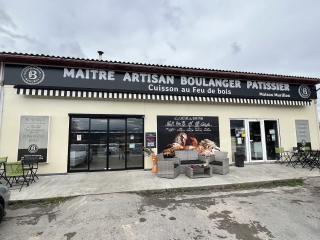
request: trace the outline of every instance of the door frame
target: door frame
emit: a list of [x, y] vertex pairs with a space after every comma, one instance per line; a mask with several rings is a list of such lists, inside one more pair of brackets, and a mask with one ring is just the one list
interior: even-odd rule
[[[248, 119], [246, 120], [245, 121], [245, 126], [247, 134], [246, 143], [247, 158], [247, 162], [262, 162], [266, 161], [267, 157], [266, 150], [266, 144], [264, 130], [264, 120], [266, 119], [260, 120], [262, 119]], [[262, 159], [260, 160], [253, 160], [251, 155], [252, 151], [250, 141], [250, 122], [258, 122], [260, 126], [260, 130], [262, 149]]]
[[[144, 169], [145, 167], [145, 157], [143, 153], [142, 162], [142, 167], [127, 168], [127, 153], [125, 156], [125, 168], [123, 169], [109, 169], [109, 158], [107, 154], [106, 159], [106, 168], [108, 169], [90, 170], [89, 164], [90, 152], [90, 143], [88, 143], [89, 148], [88, 151], [88, 164], [87, 169], [71, 170], [70, 167], [70, 150], [71, 142], [70, 138], [71, 134], [71, 119], [74, 118], [92, 118], [101, 119], [105, 118], [109, 120], [109, 119], [125, 119], [126, 125], [126, 135], [127, 135], [127, 119], [130, 118], [139, 118], [143, 119], [142, 123], [143, 135], [143, 146], [145, 146], [145, 120], [144, 122], [145, 116], [143, 115], [135, 115], [115, 114], [87, 114], [69, 113], [68, 115], [69, 119], [68, 140], [68, 151], [67, 168], [67, 172], [88, 172], [109, 171], [121, 171], [139, 169]], [[107, 151], [109, 150], [109, 135], [108, 133], [107, 139], [107, 146], [108, 150]], [[125, 150], [126, 153], [127, 151], [127, 136], [124, 137], [126, 137]], [[109, 133], [109, 121], [108, 122], [108, 131]], [[90, 136], [90, 131], [89, 134]]]
[[[240, 120], [244, 121], [245, 130], [246, 134], [246, 158], [245, 162], [248, 163], [261, 163], [272, 162], [276, 161], [276, 159], [272, 160], [267, 160], [266, 143], [265, 128], [264, 121], [268, 121], [268, 120], [277, 122], [277, 131], [279, 146], [281, 146], [281, 141], [280, 128], [279, 119], [273, 118], [231, 118], [230, 117], [229, 122], [230, 124], [230, 120]], [[251, 157], [251, 148], [250, 141], [249, 136], [250, 138], [249, 126], [249, 122], [259, 122], [260, 124], [260, 130], [262, 146], [262, 160], [252, 160]]]

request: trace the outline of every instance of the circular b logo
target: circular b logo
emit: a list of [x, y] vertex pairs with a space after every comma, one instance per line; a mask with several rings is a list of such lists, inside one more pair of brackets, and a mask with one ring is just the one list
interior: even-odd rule
[[42, 69], [36, 66], [30, 66], [26, 67], [22, 70], [21, 75], [22, 80], [29, 85], [36, 85], [40, 83], [44, 80], [45, 75]]
[[311, 91], [309, 87], [305, 85], [301, 85], [298, 89], [299, 95], [303, 98], [309, 98], [311, 94]]
[[38, 146], [35, 144], [31, 144], [28, 148], [28, 152], [34, 154], [32, 153], [36, 153], [38, 150]]

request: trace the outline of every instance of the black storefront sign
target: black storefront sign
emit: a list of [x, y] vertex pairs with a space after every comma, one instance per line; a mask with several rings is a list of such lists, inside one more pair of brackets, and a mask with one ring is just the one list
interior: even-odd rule
[[162, 152], [163, 150], [174, 147], [173, 148], [181, 150], [196, 149], [200, 153], [205, 150], [209, 144], [214, 144], [218, 147], [220, 146], [219, 129], [219, 122], [218, 117], [196, 116], [158, 116], [157, 119], [158, 148], [158, 152]]
[[303, 85], [275, 82], [268, 82], [252, 80], [242, 80], [198, 77], [165, 75], [134, 72], [120, 72], [109, 69], [86, 69], [57, 67], [39, 66], [33, 66], [6, 64], [4, 78], [6, 85], [13, 85], [34, 88], [71, 89], [81, 90], [122, 92], [137, 93], [160, 94], [190, 96], [197, 96], [218, 97], [271, 99], [288, 100], [303, 100], [316, 99], [316, 90], [314, 85]]
[[147, 132], [145, 133], [145, 137], [146, 147], [149, 148], [155, 148], [157, 147], [156, 134], [155, 132]]

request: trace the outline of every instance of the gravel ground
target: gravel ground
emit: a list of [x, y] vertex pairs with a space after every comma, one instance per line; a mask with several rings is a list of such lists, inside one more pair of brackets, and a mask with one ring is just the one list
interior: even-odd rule
[[25, 239], [66, 239], [70, 240], [83, 239], [150, 239], [155, 240], [176, 239], [235, 239], [248, 240], [271, 239], [291, 240], [296, 239], [318, 240], [320, 235], [320, 178], [309, 178], [304, 186], [292, 187], [283, 187], [220, 192], [208, 191], [195, 191], [183, 193], [135, 194], [117, 194], [95, 195], [74, 198], [62, 201], [55, 201], [35, 204], [25, 203], [11, 205], [5, 220], [0, 226], [0, 239]]

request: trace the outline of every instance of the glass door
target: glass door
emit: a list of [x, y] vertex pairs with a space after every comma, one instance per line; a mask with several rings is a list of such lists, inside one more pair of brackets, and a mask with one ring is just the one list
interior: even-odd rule
[[106, 170], [107, 168], [107, 139], [108, 133], [107, 135], [108, 125], [108, 119], [98, 119], [93, 118], [91, 119], [90, 120], [90, 151], [89, 166], [89, 170]]
[[69, 150], [68, 171], [90, 171], [109, 170], [140, 169], [144, 167], [144, 156], [143, 152], [144, 140], [144, 120], [142, 116], [131, 116], [87, 115], [76, 115], [70, 117]]
[[274, 160], [279, 159], [279, 155], [280, 154], [276, 153], [275, 149], [279, 147], [279, 140], [278, 129], [278, 125], [276, 120], [266, 120], [264, 121], [265, 137], [265, 142], [266, 147], [267, 159], [265, 160]]
[[72, 171], [87, 171], [88, 169], [89, 155], [89, 143], [88, 145], [89, 139], [89, 118], [72, 118], [71, 121], [70, 137], [69, 154], [69, 169]]
[[248, 144], [250, 156], [250, 160], [253, 161], [259, 161], [264, 159], [263, 155], [263, 146], [264, 146], [263, 142], [263, 138], [261, 130], [262, 129], [261, 126], [260, 121], [253, 121], [249, 120], [248, 123], [249, 131], [248, 138], [249, 144]]
[[108, 157], [109, 161], [108, 162], [108, 169], [110, 170], [121, 169], [125, 169], [126, 167], [126, 119], [109, 119], [109, 136]]
[[231, 119], [230, 122], [231, 138], [232, 156], [232, 160], [235, 161], [235, 156], [242, 155], [248, 162], [263, 161], [270, 161], [279, 159], [279, 154], [274, 150], [280, 146], [280, 142], [278, 120], [269, 119]]
[[133, 168], [141, 168], [143, 165], [143, 155], [144, 157], [143, 148], [144, 143], [143, 124], [143, 119], [141, 118], [127, 118], [127, 167], [128, 169]]

